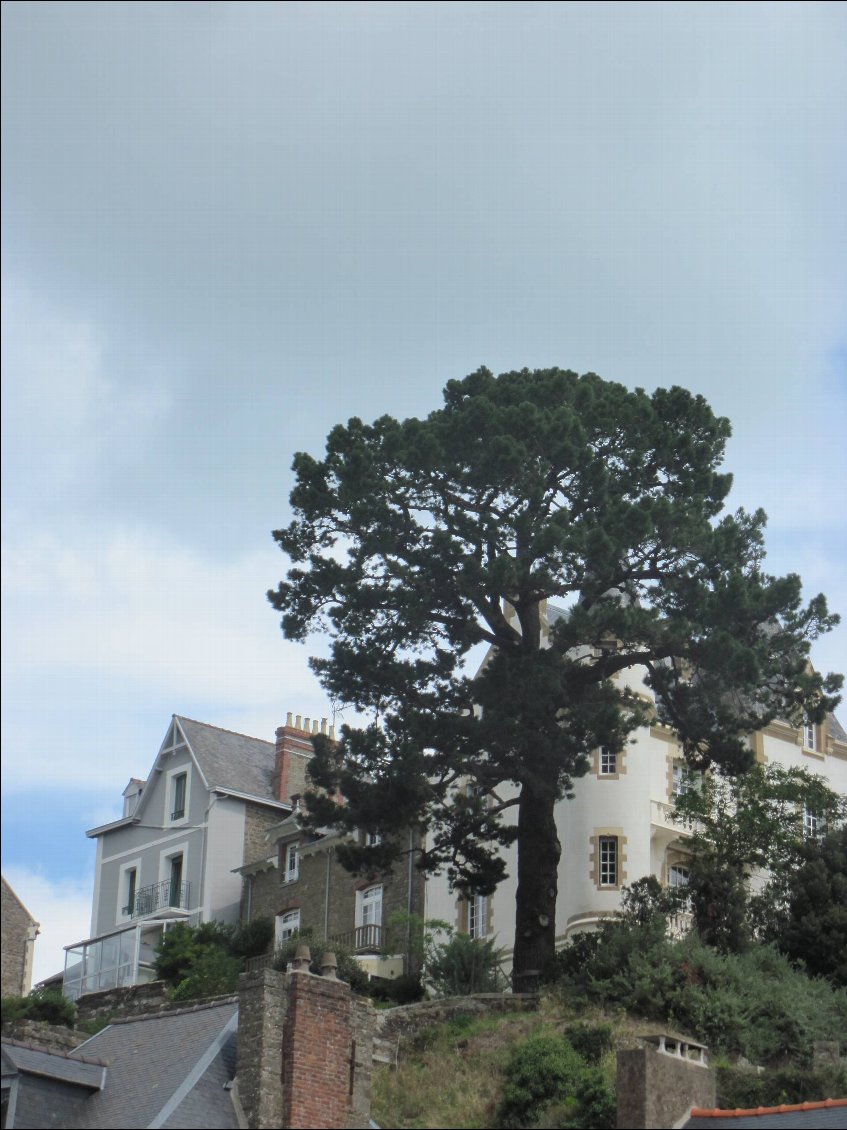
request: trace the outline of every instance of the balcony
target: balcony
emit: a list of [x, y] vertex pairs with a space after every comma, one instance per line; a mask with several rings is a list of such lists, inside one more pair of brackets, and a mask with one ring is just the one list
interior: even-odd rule
[[376, 924], [366, 924], [344, 933], [334, 935], [331, 940], [344, 946], [356, 953], [374, 953], [382, 950], [385, 932], [381, 926]]
[[164, 881], [139, 889], [132, 904], [122, 909], [124, 914], [134, 918], [144, 917], [156, 912], [168, 909], [189, 909], [190, 882]]

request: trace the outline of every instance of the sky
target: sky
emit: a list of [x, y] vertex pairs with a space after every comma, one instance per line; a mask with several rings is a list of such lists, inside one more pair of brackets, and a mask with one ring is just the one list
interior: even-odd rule
[[[476, 371], [562, 366], [651, 390], [676, 383], [702, 395], [734, 425], [725, 466], [736, 478], [729, 504], [767, 510], [770, 572], [799, 572], [807, 598], [821, 591], [847, 616], [845, 489], [847, 475], [847, 6], [842, 3], [26, 3], [2, 3], [2, 488], [3, 872], [43, 928], [36, 950], [36, 980], [62, 967], [62, 946], [88, 936], [95, 848], [83, 832], [118, 815], [127, 778], [148, 774], [173, 712], [270, 740], [288, 710], [321, 717], [330, 709], [307, 664], [308, 648], [284, 640], [265, 594], [286, 572], [270, 531], [288, 523], [293, 452], [321, 453], [328, 430], [351, 417], [422, 416], [439, 406], [445, 381]], [[847, 626], [814, 644], [817, 669], [847, 671]]]

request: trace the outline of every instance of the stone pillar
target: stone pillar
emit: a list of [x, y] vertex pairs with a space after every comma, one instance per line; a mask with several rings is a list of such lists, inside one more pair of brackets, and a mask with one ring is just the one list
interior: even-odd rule
[[282, 1125], [282, 1053], [283, 1035], [288, 1007], [287, 976], [271, 968], [241, 975], [239, 982], [239, 1019], [237, 1053], [237, 1092], [248, 1126], [253, 1130], [278, 1130]]
[[651, 1038], [647, 1046], [617, 1053], [617, 1125], [620, 1130], [668, 1130], [680, 1124], [692, 1107], [715, 1108], [715, 1078], [707, 1062], [705, 1046], [665, 1035]]

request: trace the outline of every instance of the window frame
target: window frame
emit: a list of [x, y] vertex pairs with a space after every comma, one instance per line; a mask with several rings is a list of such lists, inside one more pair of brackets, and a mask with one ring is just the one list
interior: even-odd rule
[[597, 842], [598, 860], [598, 884], [601, 889], [617, 889], [620, 885], [620, 838], [616, 835], [600, 834]]
[[[301, 931], [301, 908], [297, 907], [277, 913], [274, 920], [274, 950], [280, 949], [282, 945]], [[292, 924], [296, 921], [296, 926]]]

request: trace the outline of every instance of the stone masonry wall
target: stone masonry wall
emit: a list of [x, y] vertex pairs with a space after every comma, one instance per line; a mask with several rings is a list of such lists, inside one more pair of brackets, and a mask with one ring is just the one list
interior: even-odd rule
[[[399, 862], [391, 873], [367, 881], [352, 875], [341, 866], [332, 846], [301, 856], [298, 880], [282, 883], [282, 872], [275, 868], [252, 876], [251, 917], [274, 917], [282, 912], [300, 909], [301, 930], [312, 930], [314, 937], [323, 937], [327, 920], [326, 936], [331, 938], [351, 932], [355, 929], [356, 891], [377, 882], [383, 885], [382, 924], [387, 926], [390, 916], [396, 911], [406, 912], [408, 908], [408, 871], [404, 861]], [[424, 879], [414, 868], [412, 874], [412, 914], [423, 914]], [[405, 932], [401, 931], [397, 944], [397, 952], [403, 952], [405, 945]], [[327, 881], [329, 885], [329, 897], [327, 905]]]
[[3, 877], [0, 887], [2, 891], [0, 898], [0, 940], [2, 944], [0, 952], [0, 986], [3, 996], [26, 996], [31, 988], [32, 958], [37, 924]]
[[237, 1053], [237, 1079], [238, 1097], [248, 1125], [253, 1130], [272, 1130], [282, 1125], [282, 1043], [288, 1008], [287, 979], [285, 974], [271, 969], [241, 975], [239, 982], [239, 1023]]

